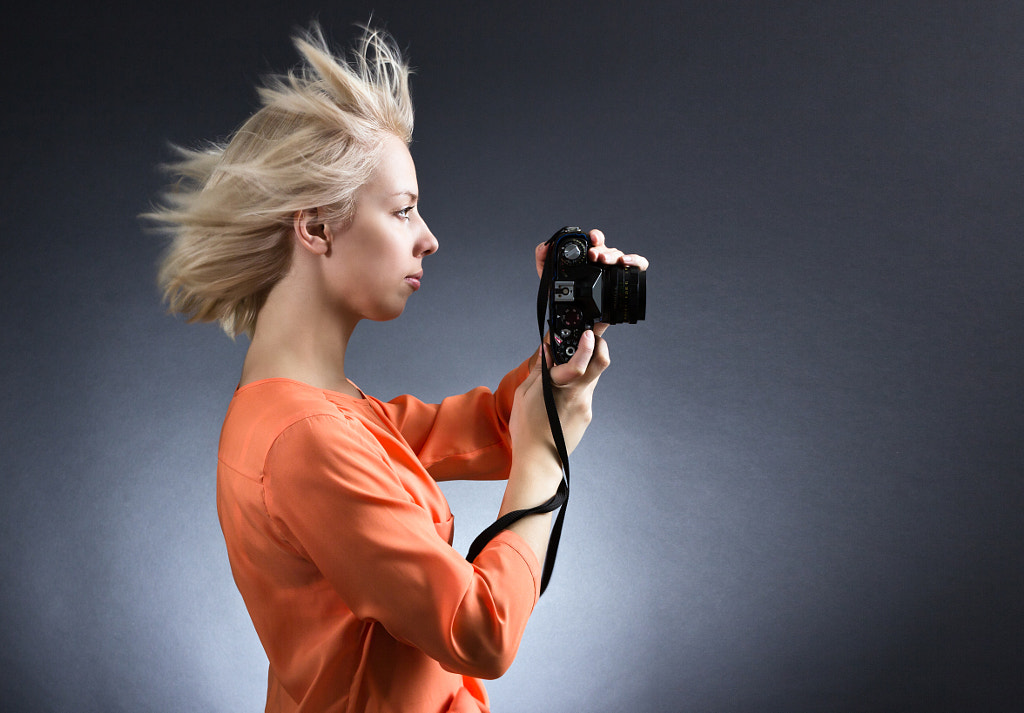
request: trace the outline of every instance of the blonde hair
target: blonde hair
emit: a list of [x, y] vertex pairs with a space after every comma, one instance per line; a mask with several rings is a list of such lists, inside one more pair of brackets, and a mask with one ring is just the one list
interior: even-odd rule
[[231, 337], [243, 331], [252, 336], [258, 314], [271, 288], [289, 271], [294, 217], [299, 210], [322, 209], [317, 222], [349, 221], [355, 213], [355, 192], [368, 181], [378, 163], [385, 138], [390, 134], [410, 143], [413, 129], [413, 111], [409, 87], [409, 68], [388, 34], [366, 27], [349, 58], [333, 55], [316, 23], [293, 40], [304, 61], [297, 70], [271, 78], [258, 90], [261, 106], [224, 144], [212, 144], [201, 150], [177, 148], [180, 159], [166, 167], [178, 180], [163, 196], [163, 204], [142, 216], [172, 238], [160, 264], [158, 282], [171, 312], [186, 315], [188, 322], [217, 320]]

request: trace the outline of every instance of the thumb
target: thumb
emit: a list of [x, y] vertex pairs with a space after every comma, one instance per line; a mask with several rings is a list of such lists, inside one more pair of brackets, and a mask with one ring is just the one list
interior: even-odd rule
[[595, 348], [595, 337], [593, 331], [588, 329], [580, 337], [576, 351], [568, 362], [553, 367], [550, 371], [552, 382], [560, 387], [568, 384], [585, 374]]

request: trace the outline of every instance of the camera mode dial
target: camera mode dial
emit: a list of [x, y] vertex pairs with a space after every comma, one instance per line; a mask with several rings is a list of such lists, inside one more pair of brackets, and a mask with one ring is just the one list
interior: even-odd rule
[[589, 244], [583, 235], [572, 235], [563, 242], [561, 244], [558, 251], [561, 267], [566, 268], [583, 264], [586, 262]]

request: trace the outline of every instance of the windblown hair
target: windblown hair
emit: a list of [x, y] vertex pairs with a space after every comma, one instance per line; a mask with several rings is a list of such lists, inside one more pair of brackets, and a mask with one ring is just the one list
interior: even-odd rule
[[180, 159], [166, 167], [177, 180], [163, 196], [163, 203], [142, 216], [172, 238], [159, 268], [158, 281], [171, 312], [184, 314], [189, 322], [217, 320], [232, 338], [241, 331], [252, 335], [258, 314], [269, 292], [290, 268], [294, 216], [299, 210], [321, 210], [318, 222], [351, 221], [355, 211], [355, 192], [367, 182], [379, 162], [385, 138], [393, 134], [409, 144], [413, 127], [413, 110], [409, 87], [409, 67], [389, 36], [367, 26], [349, 58], [333, 55], [316, 23], [293, 40], [304, 61], [295, 71], [269, 78], [259, 90], [261, 108], [226, 141], [198, 150], [176, 148]]

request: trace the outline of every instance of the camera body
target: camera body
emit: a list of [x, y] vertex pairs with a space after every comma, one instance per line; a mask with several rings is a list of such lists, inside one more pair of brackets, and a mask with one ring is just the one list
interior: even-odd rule
[[576, 351], [581, 335], [598, 321], [609, 324], [628, 323], [633, 324], [645, 318], [646, 306], [646, 273], [633, 266], [600, 264], [589, 260], [590, 237], [576, 227], [565, 227], [556, 233], [549, 242], [548, 259], [553, 261], [548, 296], [549, 332], [554, 362], [560, 364], [567, 362]]

